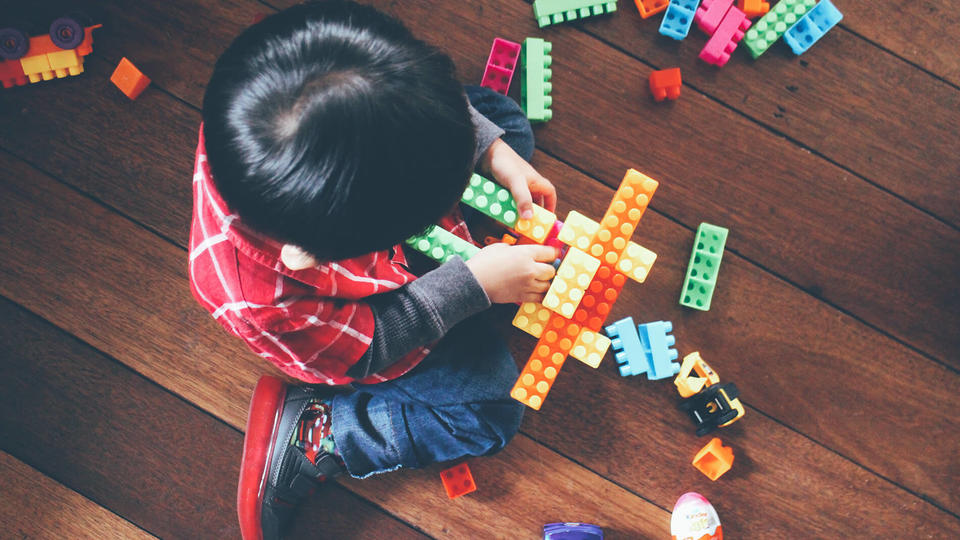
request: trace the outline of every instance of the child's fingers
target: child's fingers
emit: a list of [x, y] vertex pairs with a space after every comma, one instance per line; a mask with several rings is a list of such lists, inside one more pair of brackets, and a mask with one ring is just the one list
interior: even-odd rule
[[544, 281], [548, 283], [555, 277], [556, 271], [552, 265], [548, 264], [538, 263], [535, 268], [534, 279], [541, 281]]
[[532, 196], [528, 187], [525, 183], [517, 183], [512, 190], [512, 194], [515, 200], [519, 214], [522, 219], [529, 219], [533, 217], [533, 205]]
[[539, 204], [551, 212], [555, 212], [556, 208], [557, 198], [556, 189], [550, 181], [541, 176], [533, 183], [534, 188], [539, 198], [543, 201]]
[[541, 293], [527, 293], [522, 296], [521, 301], [524, 303], [532, 302], [537, 303], [541, 303], [545, 295]]
[[556, 248], [549, 246], [534, 244], [526, 244], [524, 245], [516, 246], [516, 248], [525, 250], [525, 254], [533, 258], [534, 261], [542, 263], [553, 263], [559, 254]]
[[545, 293], [550, 288], [552, 281], [550, 280], [541, 280], [537, 279], [532, 283], [530, 292]]

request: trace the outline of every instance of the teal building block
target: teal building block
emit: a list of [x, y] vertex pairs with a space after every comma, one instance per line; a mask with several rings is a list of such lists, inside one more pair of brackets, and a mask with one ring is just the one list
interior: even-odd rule
[[837, 24], [842, 20], [843, 14], [834, 6], [830, 0], [822, 0], [793, 26], [785, 32], [783, 39], [791, 48], [795, 54], [799, 55], [807, 50]]
[[514, 228], [518, 218], [518, 214], [515, 201], [509, 190], [482, 176], [474, 174], [471, 178], [462, 196], [461, 201], [510, 228]]
[[533, 5], [534, 16], [540, 28], [549, 25], [591, 16], [614, 12], [617, 8], [616, 0], [604, 2], [599, 2], [595, 0], [534, 0]]
[[781, 0], [775, 5], [769, 11], [747, 30], [742, 42], [747, 46], [753, 58], [757, 58], [764, 52], [816, 4], [816, 0]]
[[677, 40], [682, 40], [686, 38], [694, 18], [700, 0], [670, 0], [659, 29], [659, 33]]
[[412, 237], [406, 240], [406, 244], [415, 250], [442, 264], [454, 256], [459, 256], [465, 261], [478, 252], [479, 248], [437, 225], [433, 225], [427, 232], [421, 235]]
[[552, 118], [552, 99], [550, 95], [552, 88], [550, 80], [552, 76], [552, 71], [549, 67], [553, 61], [550, 55], [552, 48], [551, 43], [542, 39], [533, 37], [524, 39], [521, 52], [521, 107], [529, 120], [543, 122]]
[[618, 364], [621, 376], [639, 375], [647, 371], [647, 363], [642, 344], [632, 317], [626, 317], [605, 328], [607, 334], [611, 339], [611, 348], [614, 352], [615, 359]]
[[680, 372], [680, 363], [675, 361], [678, 357], [678, 351], [674, 348], [675, 338], [672, 334], [672, 323], [668, 321], [657, 321], [649, 323], [638, 325], [639, 338], [647, 360], [647, 376], [649, 380], [657, 380], [674, 376]]
[[704, 311], [709, 311], [714, 289], [728, 233], [728, 229], [702, 222], [698, 228], [695, 245], [691, 255], [679, 302], [681, 305]]

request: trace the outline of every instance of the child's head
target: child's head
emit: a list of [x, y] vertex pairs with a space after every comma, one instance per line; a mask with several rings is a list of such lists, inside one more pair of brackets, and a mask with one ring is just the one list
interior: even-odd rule
[[476, 142], [464, 93], [450, 58], [415, 38], [398, 21], [369, 7], [342, 1], [300, 4], [270, 17], [243, 32], [218, 60], [203, 101], [204, 132], [209, 163], [220, 195], [247, 225], [280, 241], [298, 246], [318, 259], [335, 260], [383, 249], [424, 229], [451, 209], [468, 182]]

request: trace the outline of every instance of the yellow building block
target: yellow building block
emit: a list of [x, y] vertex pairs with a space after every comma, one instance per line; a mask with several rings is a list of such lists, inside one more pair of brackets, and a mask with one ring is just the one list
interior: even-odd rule
[[[630, 240], [615, 266], [618, 271], [640, 283], [644, 281], [657, 257], [656, 253], [635, 243]], [[559, 240], [571, 246], [585, 251], [592, 243], [593, 238], [599, 228], [599, 224], [576, 211], [570, 211], [558, 236]]]
[[572, 247], [575, 247], [585, 252], [589, 249], [591, 243], [594, 235], [599, 226], [595, 221], [576, 211], [571, 211], [567, 216], [558, 235], [558, 239], [562, 242]]
[[622, 181], [606, 213], [600, 222], [600, 226], [593, 238], [592, 243], [587, 253], [601, 261], [611, 264], [617, 263], [648, 205], [653, 194], [658, 186], [658, 182], [633, 169], [629, 169]]
[[548, 308], [568, 319], [572, 317], [599, 267], [600, 262], [577, 248], [571, 247], [562, 262], [551, 285], [544, 298], [543, 305]]
[[629, 242], [617, 263], [616, 269], [632, 279], [640, 283], [644, 282], [649, 272], [657, 257], [657, 254], [633, 242]]
[[518, 328], [539, 339], [549, 319], [553, 312], [539, 303], [531, 302], [521, 304], [521, 305], [513, 321], [513, 325]]
[[53, 70], [58, 78], [62, 78], [71, 75], [77, 75], [83, 72], [83, 57], [79, 56], [75, 50], [64, 50], [58, 52], [48, 53], [46, 56], [51, 69]]
[[533, 206], [533, 217], [529, 219], [518, 219], [514, 228], [519, 233], [537, 243], [541, 244], [545, 241], [557, 219], [555, 214], [535, 204]]
[[611, 341], [608, 337], [588, 329], [584, 328], [580, 333], [570, 352], [570, 356], [579, 360], [593, 368], [597, 368], [600, 364], [610, 345]]

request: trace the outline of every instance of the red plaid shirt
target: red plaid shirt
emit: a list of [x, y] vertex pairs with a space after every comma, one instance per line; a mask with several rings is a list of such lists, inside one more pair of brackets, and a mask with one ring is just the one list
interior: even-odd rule
[[[193, 295], [229, 332], [243, 339], [252, 350], [291, 376], [309, 383], [346, 384], [354, 381], [345, 373], [368, 350], [374, 331], [374, 316], [364, 297], [396, 289], [416, 278], [408, 272], [402, 246], [345, 260], [322, 264], [310, 269], [291, 271], [280, 260], [281, 243], [260, 234], [245, 226], [236, 214], [231, 213], [216, 190], [210, 171], [201, 127], [193, 179], [194, 204], [189, 247], [190, 284]], [[376, 383], [399, 377], [417, 365], [430, 350], [422, 347], [412, 351], [383, 371], [358, 381], [362, 383]], [[440, 225], [466, 239], [471, 239], [458, 213], [441, 219]]]

